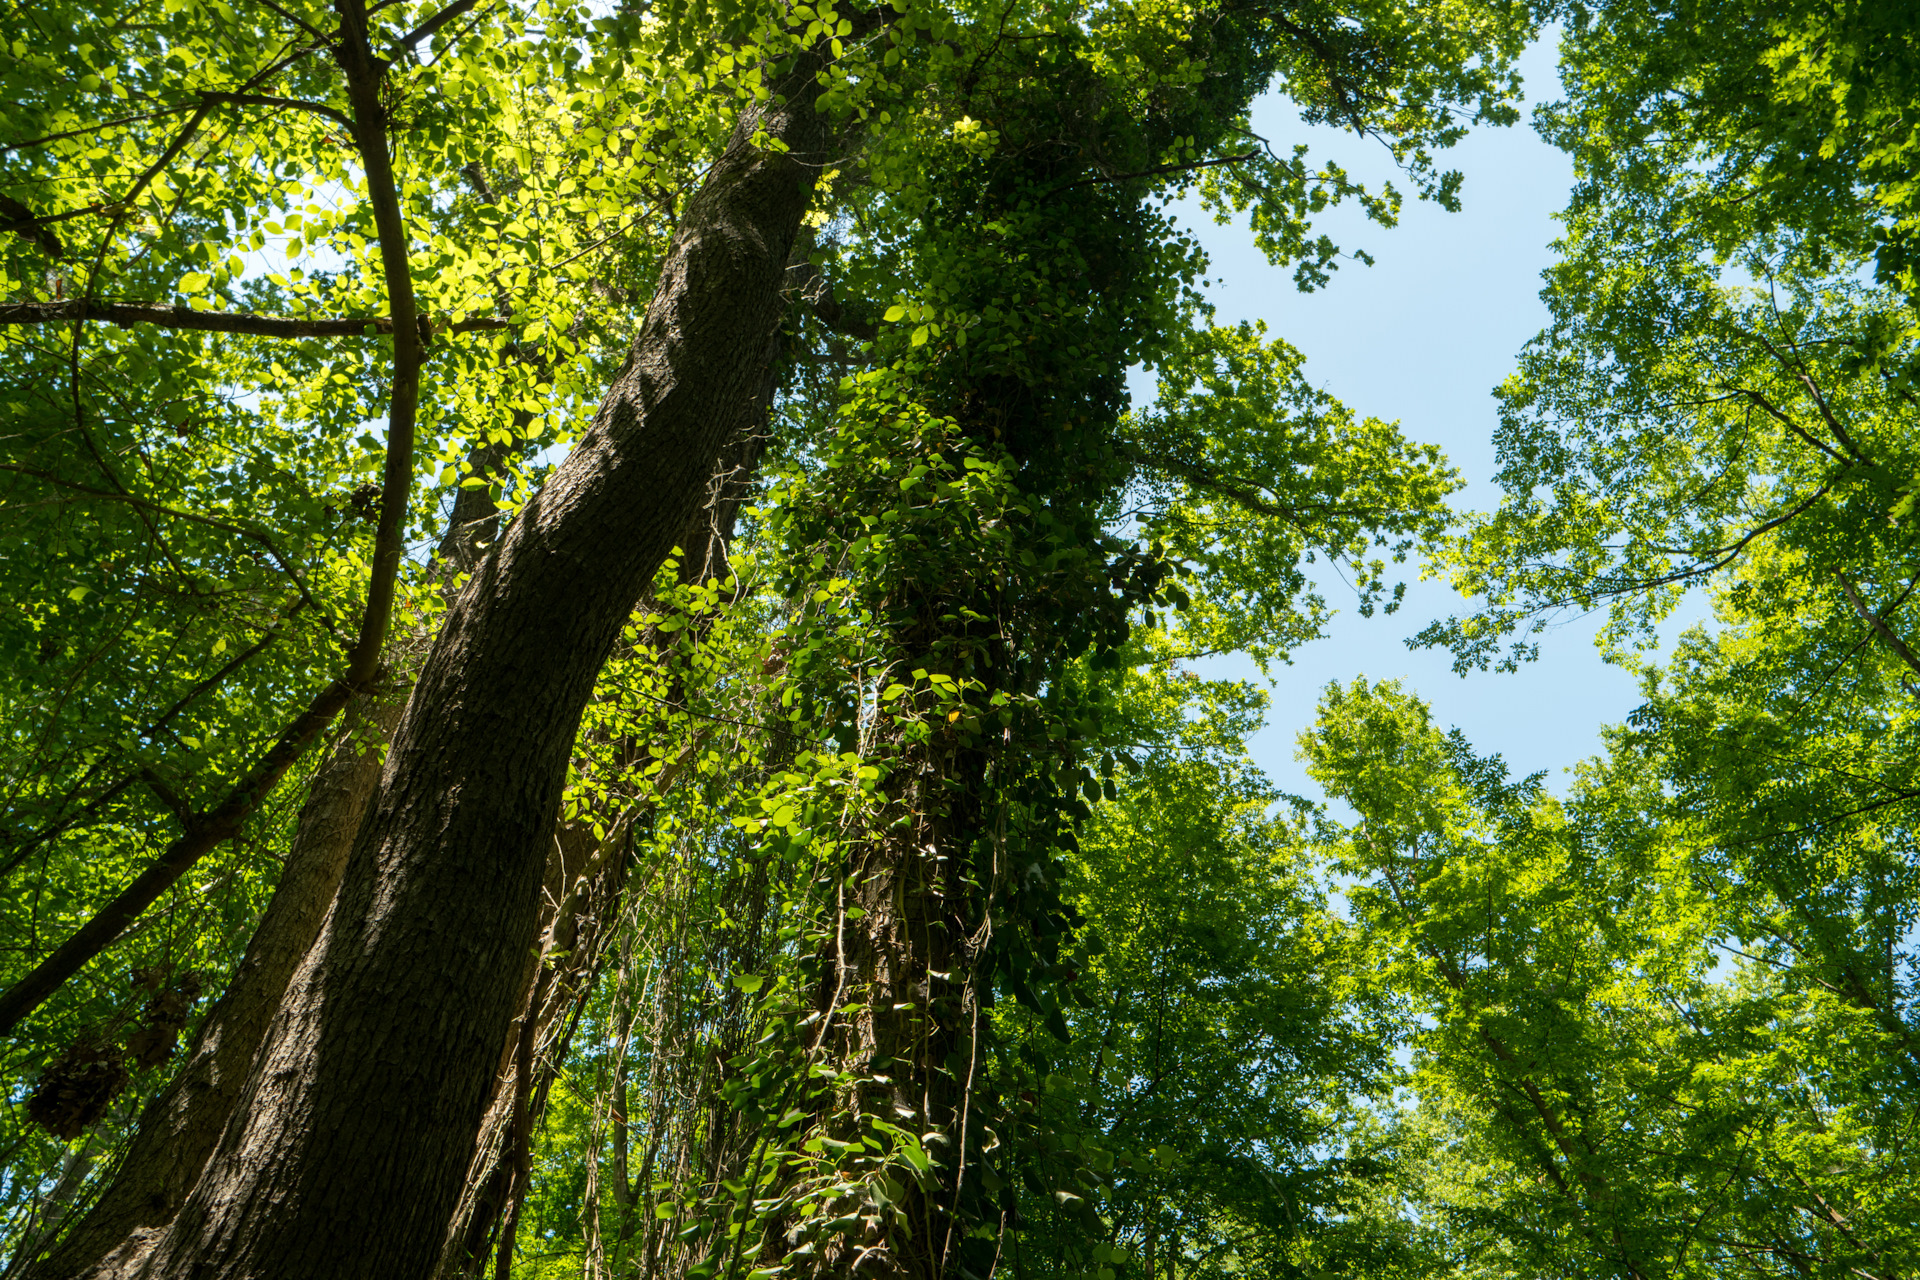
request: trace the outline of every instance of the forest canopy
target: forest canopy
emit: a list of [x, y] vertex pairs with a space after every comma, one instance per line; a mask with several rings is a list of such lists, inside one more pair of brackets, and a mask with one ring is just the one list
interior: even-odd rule
[[[1226, 0], [589, 3], [568, 0], [35, 0], [0, 36], [0, 788], [1, 1253], [8, 1277], [788, 1278], [1905, 1277], [1920, 1269], [1920, 1008], [1913, 543], [1920, 420], [1920, 12], [1910, 0]], [[1390, 233], [1408, 199], [1460, 207], [1449, 148], [1528, 109], [1576, 172], [1542, 294], [1550, 315], [1491, 401], [1499, 500], [1476, 513], [1441, 450], [1344, 404], [1280, 332], [1217, 322], [1187, 210], [1211, 212], [1311, 291], [1366, 258], [1324, 226], [1341, 205]], [[1361, 614], [1395, 614], [1412, 575], [1446, 576], [1473, 607], [1418, 632], [1467, 670], [1537, 661], [1543, 628], [1591, 612], [1642, 701], [1562, 787], [1440, 725], [1414, 688], [1356, 675], [1327, 687], [1298, 747], [1323, 799], [1283, 794], [1251, 759], [1268, 694], [1210, 660], [1245, 653], [1265, 672], [1326, 633], [1325, 563], [1354, 585]], [[1394, 180], [1372, 184], [1252, 118], [1267, 101], [1380, 148]], [[1521, 85], [1522, 51], [1556, 41], [1560, 87]], [[1712, 613], [1663, 655], [1654, 629], [1690, 599]]]

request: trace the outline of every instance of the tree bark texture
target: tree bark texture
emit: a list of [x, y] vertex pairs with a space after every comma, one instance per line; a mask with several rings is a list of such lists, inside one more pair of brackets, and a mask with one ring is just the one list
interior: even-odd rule
[[[817, 60], [807, 57], [783, 84], [784, 96], [742, 122], [684, 213], [636, 344], [590, 431], [476, 571], [426, 660], [326, 927], [292, 982], [217, 1153], [170, 1229], [145, 1249], [125, 1249], [109, 1262], [113, 1274], [214, 1278], [427, 1277], [432, 1271], [463, 1183], [508, 1031], [523, 999], [527, 949], [536, 932], [541, 884], [571, 745], [596, 676], [645, 587], [705, 498], [717, 456], [750, 416], [782, 309], [781, 279], [831, 133], [815, 107]], [[782, 154], [751, 146], [756, 126], [786, 145]]]
[[141, 1239], [171, 1221], [211, 1156], [291, 976], [318, 935], [380, 775], [384, 752], [405, 703], [403, 691], [383, 699], [363, 700], [349, 709], [346, 729], [315, 774], [297, 822], [281, 878], [223, 997], [204, 1021], [175, 1080], [149, 1103], [117, 1172], [86, 1215], [50, 1255], [24, 1273], [32, 1280], [72, 1280], [126, 1241]]
[[[524, 1197], [526, 1188], [515, 1186], [513, 1124], [518, 1096], [526, 1123], [537, 1126], [550, 1086], [568, 1052], [576, 1013], [598, 975], [600, 963], [618, 922], [631, 856], [630, 833], [651, 819], [652, 802], [621, 815], [602, 814], [611, 830], [604, 841], [594, 842], [582, 824], [561, 824], [556, 830], [547, 862], [539, 921], [539, 963], [532, 957], [520, 982], [520, 1008], [500, 1053], [494, 1086], [434, 1279], [453, 1280], [482, 1274], [499, 1224], [510, 1202]], [[687, 585], [727, 573], [727, 550], [762, 452], [763, 428], [771, 410], [780, 341], [769, 345], [769, 366], [747, 430], [730, 442], [709, 483], [706, 502], [694, 511], [676, 544], [683, 549], [677, 578]], [[691, 762], [693, 747], [678, 758], [665, 760], [650, 785], [663, 798]], [[515, 1062], [528, 1011], [538, 995], [532, 1038], [534, 1069], [524, 1081]], [[546, 984], [537, 983], [540, 963], [550, 965]], [[653, 644], [659, 637], [651, 632], [641, 643]]]
[[[632, 827], [624, 823], [600, 842], [576, 824], [556, 831], [543, 894], [541, 950], [525, 968], [520, 982], [522, 1006], [499, 1056], [491, 1096], [435, 1275], [443, 1280], [483, 1274], [493, 1236], [515, 1188], [514, 1120], [517, 1100], [530, 1124], [543, 1112], [546, 1093], [569, 1048], [575, 1010], [591, 986], [604, 946], [617, 918], [617, 907], [628, 869], [627, 843]], [[534, 1070], [523, 1080], [516, 1058], [525, 1021], [537, 995], [532, 1034]], [[542, 965], [550, 965], [546, 983], [536, 981]]]

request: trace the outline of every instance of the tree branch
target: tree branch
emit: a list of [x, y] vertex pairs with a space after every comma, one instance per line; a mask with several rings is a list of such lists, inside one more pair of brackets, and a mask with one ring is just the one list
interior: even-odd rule
[[193, 109], [194, 103], [189, 102], [153, 111], [119, 117], [78, 128], [41, 136], [16, 143], [0, 146], [0, 156], [57, 141], [93, 134], [100, 130], [164, 117]]
[[1920, 675], [1920, 661], [1909, 647], [1889, 626], [1882, 615], [1869, 608], [1853, 586], [1838, 568], [1831, 571], [1850, 603], [1860, 617], [1868, 623], [1878, 637], [1894, 655], [1907, 665], [1916, 675]]
[[1852, 461], [1831, 447], [1817, 440], [1804, 430], [1788, 415], [1757, 390], [1742, 387], [1732, 389], [1735, 395], [1747, 398], [1750, 402], [1778, 421], [1801, 440], [1843, 466], [1851, 465]]
[[1079, 186], [1103, 183], [1113, 183], [1171, 173], [1195, 171], [1213, 167], [1243, 163], [1259, 158], [1260, 152], [1249, 152], [1242, 154], [1203, 161], [1169, 164], [1138, 171], [1101, 175], [1068, 183], [1053, 189], [1056, 192]]
[[113, 900], [0, 998], [0, 1035], [6, 1035], [68, 979], [115, 940], [143, 912], [209, 851], [238, 833], [252, 813], [355, 692], [344, 680], [327, 685], [217, 807], [196, 820], [168, 849]]
[[[285, 338], [380, 335], [393, 333], [393, 317], [285, 317], [239, 312], [201, 311], [178, 305], [146, 301], [104, 302], [74, 299], [55, 302], [0, 302], [0, 325], [24, 325], [79, 321], [104, 321], [124, 327], [139, 324], [175, 329]], [[424, 320], [426, 334], [505, 330], [514, 327], [513, 321], [494, 318], [470, 318], [456, 321]]]
[[350, 685], [367, 685], [375, 676], [389, 625], [404, 546], [405, 522], [412, 484], [415, 421], [425, 342], [419, 330], [408, 252], [408, 235], [399, 199], [386, 134], [387, 114], [380, 97], [388, 62], [373, 55], [369, 42], [366, 11], [362, 0], [336, 0], [342, 27], [334, 55], [344, 74], [352, 110], [350, 133], [362, 160], [367, 196], [376, 229], [394, 341], [387, 444], [382, 481], [382, 498], [360, 635], [350, 653], [345, 680]]
[[65, 249], [57, 235], [42, 224], [48, 220], [36, 216], [28, 206], [8, 196], [0, 195], [0, 231], [11, 231], [37, 245], [50, 259], [59, 260], [64, 257]]
[[222, 92], [206, 92], [201, 95], [206, 100], [225, 105], [256, 105], [298, 110], [320, 115], [333, 121], [345, 128], [351, 129], [351, 122], [346, 115], [334, 108], [307, 100], [268, 95]]
[[451, 21], [474, 8], [480, 0], [455, 0], [455, 2], [445, 7], [397, 42], [406, 52], [411, 53], [419, 42], [427, 38]]
[[1250, 513], [1284, 520], [1303, 532], [1310, 531], [1312, 519], [1365, 519], [1377, 517], [1379, 513], [1362, 509], [1323, 504], [1303, 508], [1277, 501], [1264, 495], [1256, 485], [1232, 480], [1202, 465], [1187, 463], [1169, 455], [1134, 447], [1126, 452], [1141, 467], [1162, 471], [1204, 493], [1230, 501]]
[[870, 315], [860, 313], [838, 301], [832, 284], [811, 260], [802, 258], [789, 266], [789, 276], [794, 280], [790, 288], [824, 325], [832, 331], [858, 340], [869, 341], [877, 337], [878, 327]]
[[[138, 732], [139, 741], [150, 741], [181, 711], [209, 690], [216, 687], [283, 634], [284, 624], [305, 607], [304, 601], [295, 601], [292, 606], [258, 641], [239, 652], [222, 668], [197, 683], [178, 699], [160, 716]], [[88, 819], [101, 809], [130, 782], [133, 774], [110, 786], [69, 816], [53, 821], [38, 833], [18, 845], [0, 868], [0, 880], [4, 880], [34, 849]], [[103, 757], [94, 763], [68, 793], [70, 799], [87, 785], [107, 757]]]

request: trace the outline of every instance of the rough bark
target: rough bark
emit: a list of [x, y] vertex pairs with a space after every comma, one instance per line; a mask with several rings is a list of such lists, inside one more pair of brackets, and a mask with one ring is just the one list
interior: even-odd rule
[[[523, 998], [526, 946], [536, 931], [542, 875], [570, 747], [595, 678], [640, 594], [703, 500], [716, 458], [750, 413], [781, 311], [781, 277], [830, 134], [815, 107], [817, 61], [806, 57], [759, 120], [744, 120], [687, 208], [635, 347], [589, 432], [475, 573], [426, 660], [327, 925], [293, 980], [216, 1156], [171, 1227], [156, 1240], [132, 1242], [107, 1261], [113, 1274], [214, 1277], [425, 1277], [431, 1273], [464, 1179], [503, 1043]], [[786, 146], [780, 154], [751, 146], [756, 125]]]
[[[552, 952], [567, 953], [549, 969], [546, 983], [535, 982], [540, 965], [529, 962], [521, 979], [522, 1011], [513, 1024], [497, 1065], [493, 1091], [435, 1275], [446, 1279], [482, 1274], [494, 1232], [514, 1191], [516, 1110], [532, 1124], [543, 1110], [545, 1095], [569, 1047], [573, 1011], [590, 985], [624, 884], [627, 868], [625, 843], [632, 828], [623, 824], [600, 843], [577, 826], [557, 831], [543, 895], [541, 965]], [[523, 1074], [517, 1060], [528, 1008], [538, 996], [531, 1036], [533, 1071]]]
[[[520, 1010], [500, 1054], [493, 1091], [435, 1275], [437, 1280], [480, 1275], [502, 1216], [525, 1192], [515, 1185], [513, 1127], [516, 1111], [529, 1126], [538, 1124], [551, 1083], [569, 1050], [573, 1016], [591, 987], [620, 910], [628, 867], [627, 834], [650, 818], [652, 805], [605, 817], [613, 829], [605, 842], [590, 842], [580, 826], [560, 825], [548, 856], [539, 924], [540, 956], [559, 953], [565, 958], [551, 965], [544, 987], [536, 983], [537, 966], [530, 961], [520, 984]], [[762, 434], [776, 385], [773, 366], [781, 344], [770, 345], [769, 366], [748, 430], [734, 439], [716, 467], [705, 504], [694, 512], [677, 543], [683, 550], [678, 576], [682, 583], [702, 582], [726, 573], [727, 550], [762, 451]], [[664, 762], [652, 785], [656, 796], [665, 796], [691, 761], [691, 752]], [[517, 1063], [529, 1006], [535, 1004], [533, 1072], [521, 1072]]]
[[83, 1274], [111, 1250], [171, 1221], [213, 1152], [270, 1021], [299, 962], [317, 936], [380, 775], [384, 747], [398, 721], [404, 699], [404, 694], [358, 704], [349, 714], [347, 727], [317, 771], [300, 813], [279, 884], [222, 999], [205, 1019], [178, 1075], [146, 1108], [127, 1152], [108, 1186], [86, 1215], [50, 1255], [25, 1273], [32, 1280], [66, 1280]]
[[[857, 1111], [908, 1125], [923, 1134], [933, 1166], [928, 1177], [908, 1185], [892, 1225], [874, 1237], [812, 1239], [818, 1253], [785, 1259], [791, 1274], [800, 1277], [862, 1276], [883, 1280], [937, 1280], [953, 1274], [956, 1244], [965, 1249], [972, 1224], [963, 1195], [978, 1197], [976, 1163], [992, 1113], [975, 1110], [975, 1087], [982, 1071], [979, 994], [973, 977], [982, 943], [991, 933], [985, 902], [995, 887], [996, 866], [982, 864], [971, 854], [983, 824], [977, 799], [988, 762], [986, 752], [933, 746], [899, 774], [898, 809], [915, 818], [909, 828], [857, 849], [849, 860], [838, 926], [819, 958], [815, 1004], [823, 1019], [818, 1044], [834, 1064], [877, 1073], [891, 1083], [866, 1083], [853, 1098], [827, 1094], [815, 1101], [820, 1124], [836, 1138], [858, 1143], [860, 1130], [838, 1119]], [[776, 1224], [771, 1247], [798, 1245], [813, 1224]], [[839, 1207], [855, 1212], [850, 1198]]]

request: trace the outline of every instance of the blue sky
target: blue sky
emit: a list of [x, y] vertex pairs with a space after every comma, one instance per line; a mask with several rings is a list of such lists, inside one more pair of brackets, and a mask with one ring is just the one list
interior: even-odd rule
[[[1212, 297], [1221, 323], [1259, 319], [1307, 355], [1307, 376], [1360, 413], [1398, 422], [1408, 437], [1439, 444], [1469, 483], [1457, 504], [1481, 509], [1493, 505], [1493, 390], [1547, 317], [1537, 292], [1572, 179], [1570, 162], [1524, 124], [1477, 131], [1450, 153], [1448, 163], [1466, 175], [1459, 214], [1409, 199], [1398, 227], [1385, 230], [1341, 209], [1324, 220], [1337, 243], [1371, 252], [1375, 266], [1347, 262], [1323, 291], [1301, 295], [1286, 270], [1269, 267], [1242, 226], [1221, 227], [1194, 207], [1185, 220], [1209, 252]], [[1294, 737], [1311, 722], [1319, 692], [1330, 680], [1401, 678], [1433, 705], [1439, 723], [1461, 728], [1480, 751], [1500, 751], [1518, 774], [1545, 768], [1557, 790], [1565, 768], [1598, 750], [1600, 726], [1621, 720], [1638, 702], [1634, 677], [1602, 661], [1592, 643], [1597, 619], [1572, 622], [1542, 637], [1540, 660], [1512, 674], [1453, 675], [1448, 654], [1407, 648], [1404, 640], [1430, 620], [1470, 608], [1442, 582], [1409, 582], [1408, 601], [1397, 615], [1360, 618], [1338, 578], [1322, 586], [1338, 613], [1327, 638], [1298, 650], [1290, 667], [1276, 667], [1268, 728], [1253, 743], [1256, 758], [1282, 788], [1318, 796], [1294, 758]], [[1372, 184], [1392, 175], [1390, 161], [1378, 144], [1304, 124], [1272, 95], [1256, 108], [1254, 127], [1279, 151], [1303, 141]], [[1550, 46], [1531, 49], [1523, 64], [1529, 105], [1555, 97], [1558, 85]], [[1208, 674], [1258, 674], [1249, 661], [1209, 663]]]

